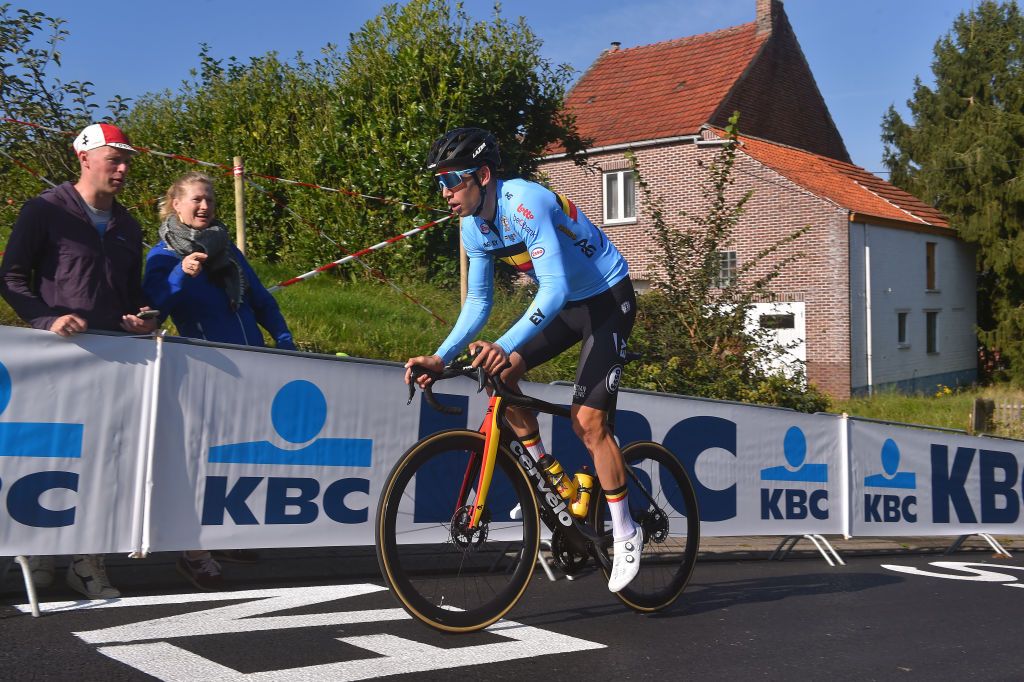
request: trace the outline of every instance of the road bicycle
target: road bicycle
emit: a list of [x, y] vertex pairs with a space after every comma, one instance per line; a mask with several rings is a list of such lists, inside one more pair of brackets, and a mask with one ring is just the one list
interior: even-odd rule
[[[384, 486], [378, 506], [376, 540], [378, 563], [386, 582], [403, 608], [413, 617], [434, 628], [451, 633], [481, 630], [506, 615], [523, 595], [533, 574], [542, 542], [541, 521], [547, 529], [553, 563], [569, 576], [579, 573], [592, 559], [607, 577], [611, 569], [611, 524], [606, 501], [595, 477], [587, 512], [563, 499], [507, 425], [503, 416], [509, 404], [561, 417], [569, 417], [569, 408], [510, 391], [499, 379], [458, 360], [438, 374], [414, 367], [414, 376], [429, 374], [435, 381], [461, 376], [476, 378], [479, 390], [489, 388], [490, 401], [480, 430], [457, 429], [435, 432], [416, 443], [397, 461]], [[628, 498], [633, 519], [643, 528], [645, 543], [638, 576], [615, 596], [640, 613], [656, 611], [672, 604], [685, 588], [695, 564], [699, 541], [699, 515], [695, 493], [686, 470], [675, 456], [659, 443], [643, 441], [627, 444], [622, 450], [627, 467]], [[438, 403], [430, 384], [422, 391], [429, 406], [448, 414], [460, 414], [462, 409]], [[409, 385], [412, 402], [416, 382]]]

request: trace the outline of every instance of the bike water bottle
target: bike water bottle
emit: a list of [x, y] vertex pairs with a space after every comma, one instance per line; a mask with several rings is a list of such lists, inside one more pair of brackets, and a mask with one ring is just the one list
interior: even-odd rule
[[546, 474], [551, 484], [555, 489], [558, 495], [562, 498], [570, 501], [574, 499], [576, 494], [576, 486], [574, 481], [566, 475], [560, 463], [553, 457], [547, 456], [540, 460], [538, 464]]
[[576, 486], [576, 495], [572, 503], [570, 508], [573, 515], [578, 518], [584, 518], [587, 513], [592, 492], [594, 479], [588, 472], [587, 468], [583, 467], [581, 471], [576, 473], [573, 480]]

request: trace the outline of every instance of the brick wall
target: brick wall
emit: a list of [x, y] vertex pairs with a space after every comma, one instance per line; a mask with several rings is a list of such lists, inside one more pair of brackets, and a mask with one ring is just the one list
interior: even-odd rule
[[[738, 265], [747, 261], [768, 244], [808, 224], [811, 231], [779, 252], [781, 257], [795, 253], [804, 254], [797, 262], [789, 266], [771, 288], [784, 300], [805, 301], [807, 368], [809, 380], [837, 399], [850, 396], [850, 334], [847, 211], [804, 190], [767, 167], [740, 153], [735, 168], [732, 192], [734, 200], [749, 190], [754, 191], [734, 236]], [[681, 211], [704, 214], [699, 184], [708, 172], [697, 163], [709, 164], [720, 149], [716, 147], [700, 147], [692, 142], [636, 149], [641, 175], [664, 201], [665, 216], [670, 225], [683, 225]], [[602, 222], [602, 175], [579, 168], [566, 159], [545, 162], [541, 167], [553, 189], [566, 195], [606, 232], [628, 261], [634, 279], [645, 279], [651, 263], [650, 221], [645, 216], [642, 196], [638, 187], [636, 224], [603, 227]], [[623, 152], [592, 154], [590, 161], [605, 167], [621, 168]]]
[[723, 128], [734, 111], [740, 111], [740, 129], [743, 134], [770, 140], [847, 162], [850, 157], [817, 86], [812, 73], [780, 3], [764, 0], [758, 3], [758, 24], [770, 22], [771, 37], [709, 120], [713, 124]]

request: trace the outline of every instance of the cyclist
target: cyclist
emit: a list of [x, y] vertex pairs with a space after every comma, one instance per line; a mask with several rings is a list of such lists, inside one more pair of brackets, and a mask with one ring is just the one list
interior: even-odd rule
[[[468, 345], [474, 354], [473, 365], [493, 374], [503, 369], [502, 378], [513, 390], [526, 370], [544, 363], [582, 340], [571, 411], [573, 429], [590, 452], [611, 513], [614, 545], [609, 590], [619, 592], [637, 575], [644, 538], [641, 528], [634, 523], [628, 508], [625, 466], [622, 454], [606, 424], [606, 415], [618, 388], [627, 341], [635, 319], [635, 297], [626, 262], [604, 234], [571, 201], [532, 181], [497, 179], [501, 151], [492, 133], [479, 128], [456, 128], [440, 137], [429, 151], [426, 169], [433, 173], [451, 210], [461, 218], [461, 237], [469, 258], [469, 286], [464, 308], [449, 335], [432, 356], [419, 356], [407, 360], [405, 382], [410, 383], [413, 364], [440, 372], [484, 326], [492, 306], [494, 261], [499, 258], [536, 280], [539, 286], [534, 302], [517, 322], [495, 342], [476, 340]], [[546, 455], [533, 411], [509, 407], [507, 421], [541, 467]], [[431, 380], [424, 375], [418, 381], [424, 386]]]

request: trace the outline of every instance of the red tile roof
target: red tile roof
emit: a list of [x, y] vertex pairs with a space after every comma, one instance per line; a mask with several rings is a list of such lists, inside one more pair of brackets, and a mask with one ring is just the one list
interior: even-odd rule
[[[741, 151], [816, 195], [829, 200], [850, 211], [865, 216], [906, 223], [910, 225], [950, 228], [948, 222], [942, 213], [901, 189], [857, 166], [816, 154], [783, 145], [740, 135]], [[712, 129], [718, 135], [724, 138], [724, 131]]]
[[604, 52], [569, 92], [566, 101], [566, 108], [576, 116], [579, 135], [593, 140], [592, 147], [694, 134], [708, 121], [769, 36], [768, 32], [757, 33], [757, 23], [750, 23], [710, 33], [626, 49]]

